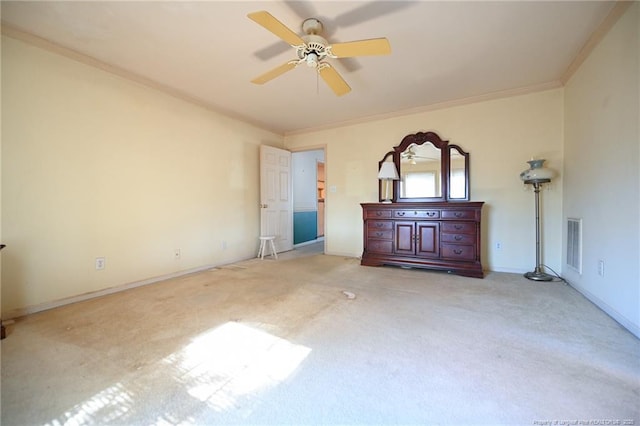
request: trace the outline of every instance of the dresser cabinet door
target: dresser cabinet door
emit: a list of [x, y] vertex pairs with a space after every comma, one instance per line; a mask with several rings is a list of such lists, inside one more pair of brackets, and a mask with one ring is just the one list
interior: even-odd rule
[[398, 254], [431, 258], [437, 258], [439, 255], [439, 238], [440, 234], [439, 223], [435, 222], [423, 222], [395, 221], [395, 253]]
[[416, 237], [415, 228], [415, 222], [395, 221], [395, 245], [394, 250], [396, 254], [415, 255], [415, 241]]
[[440, 224], [436, 222], [417, 222], [416, 225], [418, 237], [416, 243], [416, 254], [421, 257], [432, 258], [438, 258], [440, 254], [439, 234], [440, 236]]

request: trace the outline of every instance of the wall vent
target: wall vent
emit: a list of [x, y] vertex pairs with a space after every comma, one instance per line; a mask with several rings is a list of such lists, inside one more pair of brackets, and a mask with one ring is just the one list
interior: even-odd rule
[[567, 223], [567, 266], [581, 274], [582, 270], [582, 219], [572, 218], [568, 218]]

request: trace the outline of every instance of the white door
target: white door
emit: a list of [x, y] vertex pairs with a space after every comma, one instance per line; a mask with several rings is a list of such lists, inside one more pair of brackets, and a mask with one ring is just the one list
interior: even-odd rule
[[264, 145], [260, 145], [260, 206], [261, 236], [274, 235], [277, 252], [293, 250], [293, 199], [291, 166], [292, 152]]

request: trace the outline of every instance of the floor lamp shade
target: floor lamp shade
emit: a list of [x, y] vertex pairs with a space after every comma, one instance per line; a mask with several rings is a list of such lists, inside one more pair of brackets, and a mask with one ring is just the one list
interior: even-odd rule
[[531, 160], [526, 162], [530, 165], [530, 168], [521, 172], [520, 177], [525, 183], [530, 184], [535, 182], [542, 183], [550, 182], [554, 175], [553, 171], [549, 169], [544, 166], [545, 159], [541, 159], [535, 160]]
[[391, 198], [389, 194], [389, 187], [392, 180], [399, 180], [399, 175], [395, 165], [393, 162], [387, 162], [382, 162], [378, 175], [378, 179], [382, 180], [384, 185], [384, 198], [383, 203], [391, 203]]

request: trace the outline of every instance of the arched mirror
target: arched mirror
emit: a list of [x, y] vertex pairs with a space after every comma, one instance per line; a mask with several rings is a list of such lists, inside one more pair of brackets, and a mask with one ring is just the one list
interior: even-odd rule
[[448, 199], [451, 200], [469, 200], [469, 154], [465, 152], [457, 145], [449, 145], [449, 160]]
[[[449, 145], [448, 141], [444, 141], [434, 132], [420, 132], [405, 136], [399, 145], [385, 155], [379, 165], [383, 162], [392, 159], [398, 171], [398, 179], [393, 181], [393, 193], [391, 197], [393, 202], [468, 201], [470, 196], [469, 183], [469, 154], [456, 145]], [[379, 195], [381, 201], [389, 196], [382, 194], [382, 187]]]
[[443, 196], [442, 163], [442, 154], [441, 150], [428, 141], [420, 145], [413, 143], [400, 153], [400, 161], [399, 198], [439, 198]]

